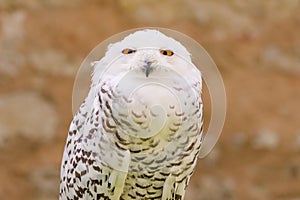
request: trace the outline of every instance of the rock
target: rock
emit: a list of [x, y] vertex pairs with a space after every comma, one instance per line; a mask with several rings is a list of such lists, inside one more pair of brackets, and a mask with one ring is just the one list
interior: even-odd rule
[[1, 75], [7, 78], [8, 77], [12, 78], [16, 77], [19, 73], [19, 70], [25, 65], [26, 61], [25, 62], [25, 57], [14, 50], [7, 48], [9, 49], [2, 48], [2, 45], [0, 44], [1, 45], [0, 52], [0, 75]]
[[204, 175], [196, 184], [190, 185], [187, 189], [185, 199], [193, 200], [197, 200], [201, 199], [206, 200], [231, 200], [235, 199], [234, 194], [234, 193], [236, 189], [236, 185], [234, 180], [230, 178], [221, 178], [209, 175]]
[[267, 45], [263, 50], [261, 54], [261, 59], [264, 66], [264, 67], [269, 68], [279, 69], [280, 70], [291, 73], [296, 73], [300, 75], [300, 64], [299, 59], [297, 55], [289, 54], [282, 50], [278, 47], [274, 45]]
[[77, 71], [80, 66], [75, 64], [75, 62], [68, 59], [68, 57], [62, 52], [57, 51], [52, 49], [47, 49], [49, 50], [36, 51], [32, 52], [28, 57], [28, 61], [31, 66], [39, 72], [44, 74], [58, 76], [70, 76], [74, 77]]
[[233, 33], [238, 33], [238, 34], [246, 32], [252, 34], [256, 34], [257, 30], [251, 17], [244, 12], [240, 12], [233, 6], [227, 2], [216, 2], [201, 0], [203, 1], [188, 0], [184, 1], [174, 0], [157, 1], [149, 0], [142, 1], [136, 0], [121, 0], [119, 4], [122, 11], [133, 20], [141, 22], [166, 24], [180, 22], [185, 20], [189, 20], [197, 23], [201, 25], [210, 26], [217, 29], [214, 34], [215, 37], [220, 40], [224, 40], [227, 36]]
[[299, 1], [297, 0], [274, 1], [262, 1], [256, 0], [256, 3], [255, 3], [251, 6], [248, 3], [244, 1], [244, 3], [247, 7], [251, 7], [252, 7], [251, 12], [254, 12], [256, 15], [261, 16], [270, 21], [279, 21], [287, 18], [293, 15], [293, 13], [297, 13], [299, 11], [297, 11], [299, 7]]
[[250, 15], [237, 9], [232, 5], [227, 2], [203, 1], [199, 1], [189, 0], [185, 1], [190, 14], [192, 19], [199, 24], [211, 27], [215, 29], [215, 33], [219, 33], [215, 37], [222, 40], [226, 38], [227, 36], [232, 34], [239, 35], [246, 32], [251, 35], [256, 35], [258, 30], [255, 27], [255, 23]]
[[287, 161], [289, 162], [285, 163], [284, 170], [286, 176], [288, 177], [295, 178], [299, 178], [300, 176], [300, 168], [299, 159], [291, 161]]
[[169, 23], [173, 22], [177, 20], [184, 19], [189, 13], [187, 9], [183, 9], [187, 7], [184, 1], [176, 0], [154, 1], [150, 0], [138, 1], [140, 0], [121, 0], [119, 2], [121, 10], [135, 21], [153, 23]]
[[300, 131], [298, 131], [295, 136], [294, 145], [294, 147], [296, 151], [300, 151]]
[[30, 175], [30, 179], [36, 189], [37, 193], [36, 192], [37, 198], [37, 199], [42, 200], [52, 200], [57, 199], [57, 198], [59, 191], [59, 168], [52, 166], [42, 166], [35, 169], [33, 169], [31, 174]]
[[26, 16], [25, 12], [21, 11], [17, 11], [8, 14], [4, 14], [1, 21], [1, 25], [0, 44], [1, 48], [0, 49], [0, 75], [15, 77], [18, 73], [19, 69], [25, 64], [25, 57], [18, 49], [21, 45], [24, 38], [25, 33], [24, 24]]
[[233, 148], [240, 149], [240, 148], [245, 147], [245, 146], [247, 142], [247, 138], [248, 140], [247, 134], [240, 132], [235, 134], [234, 134], [231, 139], [231, 145]]
[[35, 93], [31, 92], [26, 93], [24, 92], [16, 92], [11, 94], [0, 96], [0, 145], [4, 143], [8, 139], [14, 139], [15, 137], [22, 136], [29, 139], [33, 141], [46, 142], [52, 139], [56, 128], [58, 124], [58, 117], [53, 105], [46, 101], [39, 95]]
[[205, 166], [211, 167], [216, 166], [219, 160], [220, 160], [221, 152], [217, 147], [216, 145], [213, 150], [201, 161]]
[[26, 17], [26, 15], [24, 11], [16, 11], [11, 13], [5, 14], [1, 21], [2, 22], [1, 26], [1, 38], [2, 42], [4, 42], [10, 45], [15, 45], [22, 40], [23, 40], [25, 33], [24, 24]]
[[268, 130], [260, 130], [254, 138], [252, 142], [252, 147], [255, 149], [266, 149], [270, 150], [275, 149], [279, 146], [279, 139], [280, 139], [278, 134], [272, 131]]
[[42, 0], [44, 1], [36, 0], [29, 0], [25, 1], [19, 0], [1, 0], [0, 3], [0, 9], [4, 9], [2, 10], [14, 8], [17, 9], [25, 9], [23, 8], [30, 9], [38, 9], [43, 8], [56, 7], [65, 6], [76, 5], [81, 2], [83, 2], [83, 0], [67, 0], [63, 1], [57, 0]]

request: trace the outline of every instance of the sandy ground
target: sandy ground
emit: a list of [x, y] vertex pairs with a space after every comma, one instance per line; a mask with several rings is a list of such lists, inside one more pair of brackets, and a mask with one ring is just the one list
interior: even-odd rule
[[[16, 68], [17, 72], [13, 74], [0, 71], [0, 93], [1, 97], [20, 91], [37, 93], [41, 98], [54, 107], [58, 121], [50, 140], [45, 141], [39, 137], [33, 138], [19, 133], [10, 133], [8, 138], [0, 132], [1, 139], [0, 162], [0, 199], [31, 199], [36, 200], [57, 199], [58, 191], [60, 162], [69, 124], [72, 118], [72, 89], [77, 68], [90, 50], [100, 42], [113, 34], [132, 28], [150, 26], [162, 26], [183, 32], [202, 44], [214, 59], [224, 79], [228, 99], [227, 116], [224, 130], [217, 146], [210, 156], [198, 162], [197, 168], [187, 192], [186, 199], [209, 200], [219, 199], [296, 200], [300, 199], [300, 67], [300, 44], [299, 40], [300, 26], [300, 15], [294, 9], [299, 7], [299, 3], [292, 6], [282, 5], [282, 12], [275, 12], [280, 6], [254, 4], [249, 7], [238, 4], [227, 5], [221, 1], [215, 4], [203, 3], [209, 11], [202, 16], [192, 18], [186, 14], [163, 13], [161, 21], [156, 15], [157, 3], [153, 5], [153, 14], [134, 1], [94, 1], [60, 4], [55, 1], [48, 4], [40, 4], [35, 1], [31, 4], [17, 3], [9, 5], [4, 1], [1, 5], [0, 17], [2, 25], [1, 48], [14, 53], [7, 56], [1, 55], [1, 62], [10, 61], [15, 65], [14, 61], [21, 56], [26, 60]], [[57, 67], [50, 71], [43, 59], [38, 62], [32, 62], [31, 55], [37, 52], [37, 58], [42, 58], [42, 53], [50, 50], [64, 55], [64, 59], [49, 58], [51, 66]], [[10, 33], [9, 28], [13, 29], [18, 17], [6, 23], [16, 13], [21, 16], [21, 25], [17, 25]], [[65, 68], [65, 64], [72, 66], [66, 73], [61, 73]], [[48, 116], [41, 116], [46, 121]], [[207, 92], [204, 96], [207, 102]]]

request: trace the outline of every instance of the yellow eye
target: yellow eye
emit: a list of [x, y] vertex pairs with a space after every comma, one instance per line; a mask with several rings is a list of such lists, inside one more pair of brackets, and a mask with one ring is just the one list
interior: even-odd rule
[[167, 56], [171, 56], [175, 53], [173, 51], [169, 50], [160, 50], [160, 53], [163, 55]]
[[127, 49], [122, 50], [122, 53], [125, 54], [131, 54], [136, 52], [136, 50], [127, 48]]

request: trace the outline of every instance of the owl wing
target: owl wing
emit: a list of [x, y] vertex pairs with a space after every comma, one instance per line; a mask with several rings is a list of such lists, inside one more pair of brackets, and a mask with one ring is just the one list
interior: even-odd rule
[[[92, 105], [88, 102], [84, 102], [75, 116], [70, 126], [69, 132], [62, 161], [60, 187], [60, 200], [75, 199], [83, 199], [88, 200], [99, 199], [118, 200], [122, 194], [125, 181], [127, 174], [130, 157], [130, 153], [129, 151], [119, 147], [112, 137], [112, 133], [105, 133], [102, 122], [105, 116], [102, 116], [103, 112], [100, 105], [99, 99], [98, 97], [93, 100]], [[89, 97], [85, 100], [89, 101]]]

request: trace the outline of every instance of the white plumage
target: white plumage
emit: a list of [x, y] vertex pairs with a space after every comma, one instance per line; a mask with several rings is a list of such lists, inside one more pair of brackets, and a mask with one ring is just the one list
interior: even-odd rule
[[93, 63], [94, 69], [90, 91], [71, 123], [62, 162], [60, 189], [60, 199], [85, 199], [89, 200], [96, 199], [126, 200], [133, 199], [160, 199], [167, 200], [184, 198], [184, 192], [195, 167], [201, 143], [202, 127], [203, 119], [201, 93], [202, 85], [201, 74], [191, 62], [190, 54], [180, 43], [156, 30], [146, 30], [138, 31], [126, 37], [121, 41], [110, 45], [104, 57], [100, 60]]

